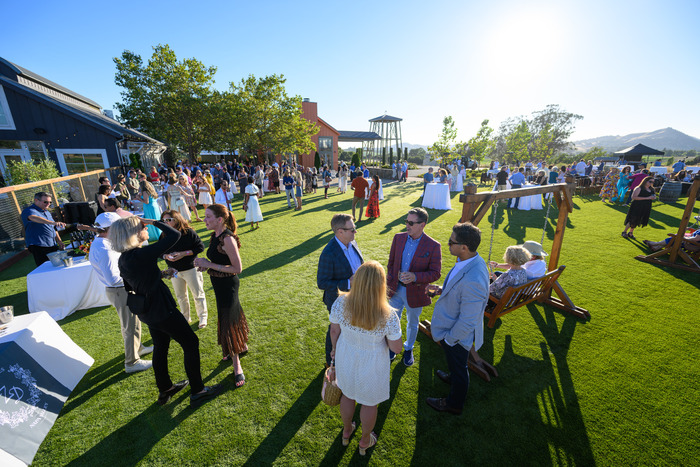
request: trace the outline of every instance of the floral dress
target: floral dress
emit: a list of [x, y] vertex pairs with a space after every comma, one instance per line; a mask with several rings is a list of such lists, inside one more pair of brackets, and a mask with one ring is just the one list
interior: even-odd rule
[[617, 196], [617, 185], [619, 178], [619, 173], [610, 172], [605, 176], [604, 180], [604, 184], [602, 188], [600, 193], [600, 197], [604, 200], [611, 200]]
[[378, 218], [380, 215], [379, 203], [378, 188], [373, 185], [370, 194], [368, 203], [365, 214], [367, 218]]
[[489, 293], [495, 297], [500, 298], [508, 287], [515, 287], [527, 283], [527, 273], [525, 269], [509, 269], [509, 270], [500, 275], [495, 281], [490, 284], [489, 289]]

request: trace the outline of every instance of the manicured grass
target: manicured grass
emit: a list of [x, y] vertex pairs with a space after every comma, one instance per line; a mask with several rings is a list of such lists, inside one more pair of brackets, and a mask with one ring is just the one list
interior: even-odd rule
[[[267, 195], [260, 201], [265, 219], [254, 232], [245, 224], [240, 229], [244, 267], [240, 296], [251, 328], [250, 353], [242, 361], [248, 384], [234, 391], [231, 367], [223, 363], [216, 339], [216, 313], [213, 292], [205, 277], [211, 325], [198, 332], [203, 374], [207, 383], [223, 382], [229, 391], [193, 411], [186, 390], [163, 408], [155, 403], [157, 394], [152, 371], [127, 376], [123, 371], [123, 351], [117, 315], [111, 307], [79, 311], [60, 323], [65, 332], [95, 359], [94, 365], [72, 394], [37, 455], [34, 465], [269, 465], [367, 464], [392, 466], [403, 465], [695, 464], [700, 453], [698, 402], [700, 398], [697, 340], [700, 275], [653, 266], [633, 259], [646, 247], [620, 237], [626, 208], [606, 206], [595, 197], [575, 197], [575, 211], [569, 216], [560, 263], [568, 266], [559, 281], [576, 304], [589, 310], [593, 318], [584, 322], [537, 304], [519, 309], [487, 330], [481, 355], [496, 366], [501, 376], [487, 383], [472, 375], [466, 410], [460, 418], [435, 412], [424, 403], [425, 397], [446, 395], [447, 387], [434, 376], [434, 370], [447, 368], [440, 348], [419, 333], [415, 366], [406, 369], [398, 358], [392, 365], [391, 399], [380, 406], [376, 430], [380, 441], [364, 460], [357, 455], [357, 436], [343, 449], [339, 411], [319, 401], [328, 316], [315, 281], [318, 256], [330, 237], [329, 220], [335, 212], [350, 212], [351, 194], [334, 194], [326, 201], [320, 193], [304, 197], [303, 211], [288, 210], [284, 195]], [[360, 222], [357, 239], [365, 258], [387, 263], [392, 236], [402, 230], [406, 210], [420, 204], [420, 184], [386, 184], [380, 219]], [[541, 239], [544, 211], [498, 211], [492, 258], [499, 261], [507, 245]], [[25, 275], [34, 268], [30, 257], [1, 275], [3, 304], [13, 304], [18, 315], [27, 311]], [[431, 211], [426, 232], [443, 244], [443, 275], [455, 264], [446, 247], [452, 225], [459, 220], [462, 206], [454, 192], [451, 211]], [[671, 206], [655, 202], [650, 226], [636, 231], [637, 238], [660, 239], [677, 228], [686, 198]], [[185, 378], [181, 350], [175, 343], [170, 350], [170, 367], [173, 380]], [[481, 255], [488, 256], [492, 214], [480, 224], [483, 232]], [[557, 211], [554, 205], [543, 245], [550, 248]], [[193, 224], [208, 245], [208, 237], [201, 222]], [[244, 217], [239, 197], [234, 214]], [[424, 309], [422, 318], [431, 318], [432, 306]]]

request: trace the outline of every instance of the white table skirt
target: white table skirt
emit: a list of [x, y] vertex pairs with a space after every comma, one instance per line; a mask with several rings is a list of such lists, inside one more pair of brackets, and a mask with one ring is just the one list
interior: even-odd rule
[[[365, 193], [365, 199], [368, 200], [369, 198], [369, 193], [371, 192], [371, 188], [373, 184], [373, 179], [369, 179], [368, 182], [369, 182], [369, 186]], [[380, 179], [380, 185], [378, 193], [378, 197], [379, 201], [384, 200], [383, 191], [383, 185]]]
[[[536, 194], [538, 195], [527, 196], [523, 196], [519, 197], [518, 210], [530, 211], [529, 210], [543, 210], [542, 194]], [[512, 198], [510, 202], [509, 207], [513, 208], [515, 205], [515, 198]], [[507, 190], [511, 190], [511, 185], [510, 181], [507, 181]], [[540, 186], [527, 184], [522, 186], [522, 188], [525, 188], [533, 186]], [[497, 185], [494, 185], [493, 191], [497, 191], [496, 189]], [[549, 195], [551, 196], [551, 192]]]
[[106, 295], [105, 286], [100, 282], [91, 265], [88, 261], [81, 261], [68, 268], [62, 266], [57, 268], [47, 261], [27, 275], [28, 308], [31, 313], [44, 311], [57, 321], [66, 317], [78, 310], [110, 305]]
[[658, 166], [653, 166], [649, 167], [650, 172], [656, 174], [661, 174], [663, 175], [668, 173], [668, 169], [666, 167]]
[[424, 207], [432, 209], [445, 210], [451, 210], [450, 186], [448, 184], [438, 183], [428, 183], [425, 188], [422, 205]]

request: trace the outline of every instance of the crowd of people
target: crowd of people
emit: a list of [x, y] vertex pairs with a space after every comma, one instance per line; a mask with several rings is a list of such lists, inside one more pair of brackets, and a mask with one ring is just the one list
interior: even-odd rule
[[[169, 169], [152, 167], [148, 173], [132, 169], [113, 186], [102, 176], [95, 198], [99, 212], [94, 226], [77, 226], [96, 233], [89, 260], [119, 316], [125, 352], [125, 372], [132, 373], [153, 368], [159, 404], [164, 404], [189, 385], [192, 405], [214, 397], [222, 391], [222, 385], [205, 386], [201, 378], [199, 339], [193, 329], [189, 293], [193, 296], [199, 329], [207, 328], [209, 311], [205, 294], [203, 271], [209, 275], [216, 302], [218, 343], [224, 360], [232, 364], [235, 388], [246, 384], [240, 358], [248, 351], [248, 324], [239, 297], [239, 275], [243, 270], [237, 221], [231, 209], [239, 180], [247, 222], [256, 228], [263, 219], [259, 199], [264, 196], [264, 188], [279, 195], [283, 186], [289, 209], [302, 210], [302, 197], [323, 186], [325, 198], [334, 175], [326, 165], [320, 170], [289, 165], [236, 165], [228, 163], [204, 167], [179, 164]], [[469, 385], [467, 358], [483, 344], [483, 314], [491, 297], [500, 298], [505, 290], [546, 274], [545, 250], [534, 240], [506, 248], [502, 263], [484, 261], [477, 252], [482, 237], [479, 229], [468, 222], [454, 225], [447, 241], [456, 262], [441, 286], [434, 284], [443, 276], [441, 243], [424, 232], [430, 216], [423, 208], [413, 208], [406, 213], [405, 230], [392, 238], [386, 270], [378, 262], [365, 259], [355, 239], [356, 223], [362, 220], [364, 199], [368, 200], [365, 217], [379, 218], [382, 181], [363, 165], [357, 168], [341, 164], [337, 173], [339, 194], [346, 192], [349, 180], [353, 193], [351, 214], [335, 214], [330, 223], [333, 236], [319, 256], [316, 282], [330, 317], [325, 346], [325, 364], [334, 369], [341, 392], [342, 444], [347, 445], [358, 424], [353, 420], [356, 404], [360, 404], [361, 437], [358, 445], [361, 456], [378, 441], [374, 430], [379, 404], [389, 398], [390, 364], [399, 352], [406, 368], [415, 365], [414, 350], [422, 309], [436, 298], [431, 327], [432, 338], [442, 346], [448, 371], [437, 370], [436, 376], [450, 386], [447, 396], [425, 400], [432, 409], [457, 415], [463, 411]], [[605, 200], [631, 203], [622, 237], [634, 239], [634, 228], [647, 225], [654, 196], [653, 179], [645, 168], [633, 173], [626, 167], [611, 169], [600, 196]], [[46, 254], [64, 247], [59, 230], [67, 227], [50, 216], [51, 195], [40, 191], [22, 214], [28, 247], [38, 266], [48, 259]], [[509, 182], [514, 189], [529, 181], [542, 185], [559, 182], [566, 174], [592, 171], [591, 161], [580, 166], [542, 169], [539, 164], [510, 171], [503, 165], [496, 177], [498, 190]], [[182, 347], [187, 380], [172, 382], [168, 368], [168, 351], [172, 339]], [[189, 223], [202, 220], [211, 234], [208, 249]], [[449, 184], [448, 173], [464, 170], [462, 165], [441, 168], [436, 181]], [[148, 326], [154, 347], [141, 345], [141, 322]], [[169, 209], [161, 211], [156, 200], [164, 195]], [[122, 205], [143, 211], [141, 218], [124, 209]], [[399, 323], [405, 308], [407, 320], [404, 334]], [[662, 248], [667, 242], [648, 242], [649, 248]], [[424, 178], [426, 184], [433, 179], [432, 168]], [[397, 178], [405, 177], [399, 167], [394, 167]], [[204, 219], [199, 218], [198, 205], [204, 207]], [[165, 282], [171, 279], [175, 298]], [[158, 263], [162, 258], [167, 266], [162, 271]], [[152, 352], [152, 361], [140, 358]]]

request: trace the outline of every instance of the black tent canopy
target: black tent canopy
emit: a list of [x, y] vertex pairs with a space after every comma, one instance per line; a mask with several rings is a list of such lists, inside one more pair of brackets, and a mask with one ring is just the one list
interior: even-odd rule
[[633, 146], [614, 153], [614, 154], [619, 156], [623, 156], [625, 160], [630, 161], [636, 160], [637, 161], [641, 161], [641, 156], [648, 155], [664, 155], [665, 153], [661, 151], [654, 149], [640, 143]]

